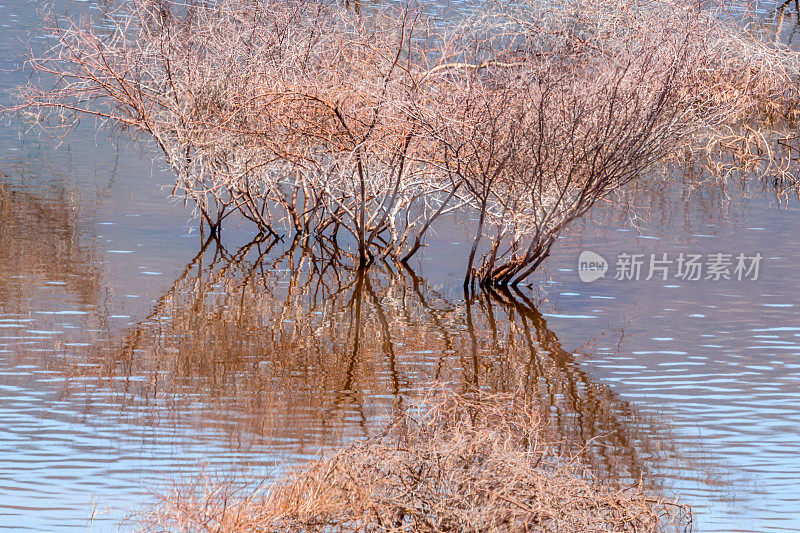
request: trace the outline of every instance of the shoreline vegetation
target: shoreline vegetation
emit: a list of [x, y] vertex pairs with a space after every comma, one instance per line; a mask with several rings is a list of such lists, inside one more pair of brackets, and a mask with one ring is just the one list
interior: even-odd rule
[[352, 444], [331, 455], [290, 472], [270, 485], [265, 480], [248, 484], [236, 479], [220, 480], [199, 477], [185, 484], [176, 483], [170, 491], [160, 495], [158, 504], [130, 518], [141, 532], [179, 531], [252, 532], [261, 531], [421, 532], [454, 531], [509, 532], [537, 531], [691, 531], [692, 515], [690, 507], [646, 489], [642, 481], [619, 487], [599, 480], [580, 460], [580, 451], [564, 452], [557, 433], [549, 427], [547, 413], [532, 407], [520, 394], [457, 393], [439, 386], [432, 393], [398, 412], [379, 434]]
[[[257, 233], [276, 240], [291, 232], [334, 260], [348, 260], [365, 267], [378, 260], [406, 263], [426, 245], [426, 234], [448, 213], [459, 213], [474, 223], [463, 285], [512, 286], [526, 280], [546, 258], [561, 232], [596, 204], [667, 161], [707, 156], [707, 167], [720, 176], [750, 171], [795, 183], [793, 129], [797, 111], [800, 57], [759, 29], [757, 14], [744, 3], [696, 4], [681, 1], [621, 0], [571, 0], [555, 5], [537, 0], [508, 3], [494, 0], [445, 24], [428, 17], [422, 8], [409, 4], [376, 4], [356, 10], [325, 0], [242, 0], [182, 3], [169, 0], [134, 0], [105, 5], [101, 16], [80, 18], [44, 13], [48, 46], [32, 51], [26, 66], [34, 76], [18, 91], [19, 105], [4, 111], [19, 112], [29, 124], [69, 129], [86, 115], [157, 145], [177, 177], [171, 193], [196, 208], [202, 229], [217, 235], [232, 214], [250, 221]], [[787, 157], [772, 158], [776, 142]]]

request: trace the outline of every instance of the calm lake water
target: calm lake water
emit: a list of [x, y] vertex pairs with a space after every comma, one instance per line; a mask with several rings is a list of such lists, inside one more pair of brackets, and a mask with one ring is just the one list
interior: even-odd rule
[[[560, 240], [532, 288], [465, 299], [460, 287], [466, 238], [461, 220], [452, 220], [438, 232], [436, 246], [409, 272], [374, 268], [365, 276], [321, 262], [288, 243], [249, 242], [248, 228], [228, 227], [222, 245], [203, 246], [189, 211], [165, 196], [171, 175], [161, 170], [152, 151], [95, 130], [90, 122], [60, 143], [35, 131], [21, 136], [5, 122], [0, 131], [0, 529], [26, 531], [85, 530], [113, 532], [128, 513], [152, 501], [151, 491], [177, 477], [216, 472], [273, 473], [373, 431], [392, 407], [436, 380], [495, 390], [524, 389], [551, 409], [554, 422], [568, 440], [589, 445], [588, 459], [601, 475], [644, 479], [694, 506], [698, 531], [800, 531], [800, 236], [797, 204], [781, 205], [769, 193], [745, 195], [734, 187], [656, 182], [633, 195], [626, 208], [601, 206]], [[682, 254], [762, 254], [758, 279], [693, 281], [659, 276], [647, 281], [650, 254], [675, 260]], [[0, 0], [0, 103], [9, 102], [6, 90], [23, 79], [15, 68], [37, 15], [31, 2]], [[609, 261], [607, 277], [587, 284], [578, 278], [578, 255], [588, 249]], [[642, 280], [614, 280], [615, 262], [619, 254], [643, 254]]]

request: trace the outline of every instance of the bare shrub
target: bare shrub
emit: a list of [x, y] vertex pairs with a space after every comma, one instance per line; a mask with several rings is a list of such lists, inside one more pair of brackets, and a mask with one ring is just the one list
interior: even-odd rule
[[243, 0], [183, 4], [170, 0], [132, 0], [109, 7], [101, 20], [45, 15], [51, 47], [31, 54], [29, 66], [40, 77], [20, 89], [20, 110], [42, 117], [52, 111], [67, 128], [84, 115], [143, 134], [159, 146], [177, 176], [173, 192], [194, 203], [206, 224], [217, 232], [223, 220], [235, 212], [253, 222], [261, 233], [276, 236], [287, 227], [299, 234], [345, 243], [336, 253], [350, 253], [363, 266], [380, 257], [408, 261], [424, 244], [425, 235], [442, 215], [461, 208], [478, 220], [464, 284], [511, 285], [521, 282], [546, 258], [557, 237], [570, 222], [680, 148], [712, 150], [754, 120], [770, 125], [795, 116], [800, 65], [796, 54], [730, 23], [722, 8], [704, 10], [684, 2], [641, 0], [572, 0], [555, 5], [537, 0], [491, 3], [453, 27], [437, 26], [417, 8], [376, 6], [355, 13], [337, 3], [320, 0]]
[[227, 216], [236, 212], [255, 223], [262, 232], [275, 235], [284, 222], [299, 233], [351, 234], [358, 246], [358, 255], [363, 264], [377, 247], [384, 254], [398, 255], [405, 241], [422, 235], [453, 199], [448, 186], [415, 161], [416, 127], [406, 110], [425, 70], [427, 24], [412, 8], [379, 10], [368, 17], [355, 15], [338, 4], [311, 0], [275, 1], [239, 1], [182, 5], [172, 1], [126, 1], [106, 14], [102, 22], [86, 19], [78, 21], [48, 13], [45, 20], [54, 45], [48, 50], [31, 56], [31, 69], [55, 80], [55, 85], [43, 90], [41, 81], [22, 87], [22, 110], [55, 111], [66, 126], [85, 114], [144, 133], [153, 138], [178, 176], [174, 191], [193, 201], [210, 227], [216, 230]]
[[[618, 12], [608, 11], [619, 4], [614, 2], [588, 3], [578, 1], [554, 10], [536, 2], [504, 5], [456, 29], [465, 36], [462, 50], [472, 50], [464, 65], [481, 65], [441, 73], [446, 90], [440, 90], [429, 117], [446, 169], [459, 175], [478, 218], [464, 285], [476, 280], [482, 285], [513, 285], [527, 278], [547, 256], [558, 235], [572, 220], [585, 214], [595, 203], [644, 173], [650, 166], [670, 153], [686, 130], [689, 104], [681, 90], [690, 53], [686, 38], [699, 29], [698, 14], [686, 9], [673, 13], [669, 23], [656, 31], [642, 32], [640, 17], [657, 17], [663, 9], [654, 5], [652, 13], [625, 6]], [[483, 253], [478, 266], [473, 266], [479, 249]]]
[[572, 456], [556, 453], [545, 418], [518, 395], [457, 394], [444, 390], [400, 414], [379, 436], [351, 445], [327, 459], [320, 460], [281, 479], [267, 490], [249, 490], [229, 481], [221, 484], [197, 482], [177, 488], [163, 497], [161, 504], [139, 516], [144, 531], [357, 531], [639, 531], [690, 530], [692, 513], [687, 506], [650, 494], [639, 485], [619, 489], [600, 483]]

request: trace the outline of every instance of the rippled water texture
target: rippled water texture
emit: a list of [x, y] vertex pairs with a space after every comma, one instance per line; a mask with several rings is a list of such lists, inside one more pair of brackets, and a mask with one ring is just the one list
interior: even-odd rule
[[[151, 151], [101, 133], [89, 122], [60, 143], [35, 131], [22, 136], [4, 123], [0, 136], [0, 530], [114, 530], [127, 513], [152, 501], [150, 490], [171, 479], [200, 472], [237, 471], [270, 474], [374, 430], [388, 411], [433, 380], [447, 380], [458, 388], [523, 389], [550, 408], [554, 422], [568, 441], [587, 445], [589, 462], [603, 475], [645, 479], [695, 506], [699, 531], [800, 531], [800, 302], [798, 208], [779, 204], [767, 192], [750, 199], [739, 190], [711, 184], [653, 182], [622, 206], [599, 208], [562, 238], [533, 288], [465, 297], [460, 289], [465, 221], [449, 220], [413, 272], [377, 266], [363, 276], [315, 257], [299, 243], [249, 242], [245, 228], [229, 227], [222, 242], [203, 245], [188, 211], [165, 198], [171, 176], [159, 168]], [[614, 280], [614, 261], [622, 253], [676, 257], [681, 253], [763, 254], [758, 280]], [[15, 67], [37, 17], [29, 2], [0, 0], [0, 69]], [[612, 268], [604, 278], [587, 284], [579, 280], [576, 262], [584, 249], [603, 255]], [[1, 71], [0, 88], [7, 89], [22, 79], [20, 73]]]

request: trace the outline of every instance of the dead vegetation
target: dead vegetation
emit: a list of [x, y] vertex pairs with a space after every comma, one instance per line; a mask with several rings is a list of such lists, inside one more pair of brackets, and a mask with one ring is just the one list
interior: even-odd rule
[[639, 484], [618, 488], [599, 482], [581, 463], [577, 455], [559, 454], [546, 417], [519, 395], [457, 394], [441, 389], [398, 415], [379, 435], [351, 445], [332, 455], [286, 475], [270, 487], [199, 479], [164, 494], [160, 504], [136, 517], [143, 531], [215, 531], [219, 532], [292, 531], [492, 531], [690, 531], [692, 523], [689, 507], [648, 492]]
[[19, 110], [40, 123], [49, 113], [67, 127], [86, 114], [154, 140], [177, 175], [173, 193], [193, 203], [211, 231], [217, 233], [226, 218], [235, 213], [252, 222], [259, 232], [276, 238], [285, 231], [325, 240], [363, 266], [383, 258], [405, 263], [425, 245], [425, 236], [443, 215], [458, 210], [476, 222], [464, 283], [501, 286], [519, 284], [543, 262], [561, 231], [595, 204], [681, 150], [712, 152], [737, 140], [783, 135], [795, 119], [800, 62], [796, 53], [736, 23], [749, 6], [728, 4], [703, 8], [689, 2], [639, 0], [490, 2], [456, 22], [437, 23], [417, 7], [381, 5], [358, 11], [324, 0], [244, 0], [182, 3], [170, 0], [134, 0], [109, 7], [100, 21], [45, 14], [50, 47], [32, 52], [28, 67], [38, 76], [20, 90]]

